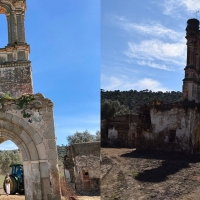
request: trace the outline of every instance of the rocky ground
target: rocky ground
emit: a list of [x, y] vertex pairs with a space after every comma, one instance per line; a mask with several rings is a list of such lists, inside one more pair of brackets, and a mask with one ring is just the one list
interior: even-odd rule
[[102, 148], [101, 151], [102, 158], [101, 169], [102, 176], [101, 189], [101, 200], [191, 200], [200, 200], [200, 155], [192, 156], [188, 156], [175, 153], [167, 153], [151, 151], [137, 151], [133, 149]]

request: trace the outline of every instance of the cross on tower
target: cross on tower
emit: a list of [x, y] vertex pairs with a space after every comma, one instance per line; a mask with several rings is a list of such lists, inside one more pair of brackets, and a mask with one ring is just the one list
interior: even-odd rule
[[197, 14], [199, 11], [200, 10], [197, 11], [193, 14], [196, 14], [196, 20], [197, 18]]

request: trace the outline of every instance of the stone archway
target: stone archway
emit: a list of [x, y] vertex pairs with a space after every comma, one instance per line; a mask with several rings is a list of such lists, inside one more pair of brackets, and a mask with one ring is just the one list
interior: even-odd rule
[[[53, 108], [53, 104], [50, 100], [45, 98], [40, 94], [31, 94], [22, 96], [24, 98], [14, 99], [0, 99], [0, 137], [4, 139], [8, 139], [14, 142], [19, 148], [22, 154], [24, 169], [25, 192], [25, 196], [27, 200], [61, 200], [60, 187], [60, 183], [58, 167], [57, 153], [57, 149], [55, 139], [53, 115], [52, 108]], [[29, 101], [24, 101], [24, 99], [29, 99]], [[22, 102], [26, 102], [21, 106]]]
[[26, 0], [0, 0], [0, 14], [5, 14], [7, 18], [8, 30], [8, 44], [5, 48], [0, 48], [0, 135], [1, 139], [9, 139], [15, 143], [20, 149], [22, 154], [24, 167], [25, 193], [26, 200], [61, 200], [60, 184], [58, 168], [57, 150], [56, 143], [53, 114], [53, 103], [41, 94], [33, 94], [31, 61], [29, 59], [30, 47], [26, 42], [25, 38], [24, 19], [26, 8]]

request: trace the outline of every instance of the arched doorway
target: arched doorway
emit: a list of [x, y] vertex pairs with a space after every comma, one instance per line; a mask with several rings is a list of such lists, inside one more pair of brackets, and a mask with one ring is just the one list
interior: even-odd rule
[[19, 106], [21, 99], [5, 99], [1, 100], [0, 107], [2, 107], [0, 110], [0, 141], [10, 140], [15, 143], [20, 150], [22, 156], [24, 168], [25, 196], [27, 200], [47, 200], [52, 199], [57, 200], [61, 199], [60, 188], [60, 183], [58, 167], [57, 152], [54, 129], [54, 124], [52, 108], [53, 104], [50, 100], [45, 98], [40, 94], [34, 94], [32, 99], [21, 107]]

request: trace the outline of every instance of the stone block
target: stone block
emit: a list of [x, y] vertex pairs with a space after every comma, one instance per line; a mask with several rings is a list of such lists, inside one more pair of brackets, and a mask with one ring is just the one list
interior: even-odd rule
[[52, 112], [53, 111], [53, 107], [52, 106], [48, 106], [47, 109], [48, 112]]
[[24, 145], [26, 144], [22, 142], [18, 144], [16, 143], [15, 143], [19, 148], [22, 154], [22, 157], [23, 161], [27, 161], [31, 159], [30, 156], [29, 152], [26, 145]]
[[23, 129], [17, 125], [14, 125], [13, 128], [13, 132], [17, 134], [18, 135], [20, 135], [22, 133]]
[[43, 120], [46, 121], [53, 121], [53, 112], [43, 112]]
[[52, 120], [51, 122], [47, 122], [47, 128], [48, 129], [44, 130], [44, 134], [43, 132], [45, 139], [55, 139], [55, 133], [54, 124]]
[[31, 158], [31, 161], [34, 161], [39, 159], [37, 150], [33, 142], [30, 143], [26, 146], [28, 147]]
[[60, 182], [59, 171], [57, 170], [53, 171], [51, 171], [52, 183], [53, 190], [53, 194], [60, 194], [60, 187], [58, 183]]
[[49, 200], [47, 196], [47, 194], [50, 194], [51, 192], [51, 190], [49, 186], [50, 186], [50, 181], [49, 177], [47, 178], [41, 178], [41, 185], [43, 193], [42, 199], [45, 200]]
[[48, 159], [51, 160], [56, 160], [57, 158], [57, 150], [49, 150], [48, 153]]
[[13, 123], [18, 124], [21, 118], [15, 115], [14, 114], [11, 120]]
[[27, 153], [25, 149], [24, 149], [22, 144], [19, 144], [18, 146], [22, 155], [22, 160], [24, 161], [28, 161], [29, 160], [29, 156], [28, 158]]
[[51, 139], [47, 141], [49, 142], [48, 143], [49, 149], [56, 149], [57, 148], [55, 139]]
[[50, 166], [50, 171], [58, 170], [58, 164], [57, 159], [53, 159], [55, 160], [49, 160]]
[[37, 169], [32, 169], [31, 174], [32, 172], [32, 178], [33, 182], [40, 182], [40, 171]]
[[39, 134], [40, 133], [35, 133], [35, 135], [33, 137], [34, 142], [36, 145], [42, 143], [43, 140]]
[[41, 178], [48, 178], [49, 176], [49, 166], [47, 162], [40, 162], [40, 166]]
[[4, 112], [0, 111], [0, 119], [6, 118], [5, 117], [6, 114]]
[[43, 143], [36, 145], [39, 155], [39, 159], [44, 160], [42, 159], [47, 159], [47, 153], [45, 147]]
[[21, 134], [20, 135], [20, 136], [25, 144], [29, 144], [32, 140], [30, 136], [24, 131], [23, 130]]
[[33, 195], [33, 200], [41, 200], [42, 199], [42, 195], [41, 184], [40, 182], [34, 182], [32, 183]]
[[26, 127], [26, 132], [29, 133], [29, 134], [32, 138], [36, 133], [36, 130], [31, 126], [30, 125]]
[[11, 113], [6, 113], [4, 116], [5, 119], [9, 121], [11, 121], [11, 120], [13, 116]]
[[7, 130], [12, 131], [14, 126], [12, 123], [5, 121], [2, 123], [2, 128], [6, 129]]
[[29, 124], [26, 120], [25, 121], [22, 117], [19, 122], [19, 126], [20, 124], [23, 128], [27, 128], [25, 127], [29, 126]]

